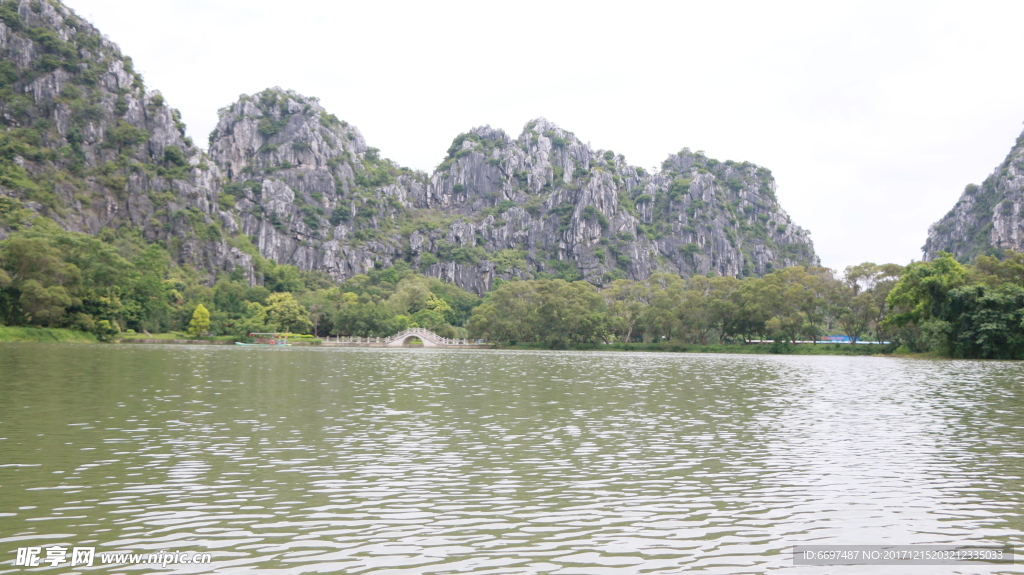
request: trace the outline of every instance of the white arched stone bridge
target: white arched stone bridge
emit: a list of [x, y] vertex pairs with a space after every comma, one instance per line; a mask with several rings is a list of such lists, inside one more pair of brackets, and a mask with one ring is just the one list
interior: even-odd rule
[[462, 338], [445, 338], [425, 328], [410, 328], [389, 337], [369, 337], [341, 336], [334, 338], [327, 338], [322, 345], [329, 346], [341, 346], [348, 347], [353, 346], [376, 347], [402, 347], [409, 346], [411, 340], [416, 339], [422, 341], [423, 347], [430, 347], [489, 348], [493, 346]]
[[461, 345], [468, 345], [467, 339], [451, 339], [442, 337], [427, 329], [423, 328], [410, 328], [389, 337], [383, 339], [383, 343], [387, 346], [392, 347], [401, 347], [409, 344], [412, 339], [417, 338], [422, 341], [424, 347], [445, 347]]

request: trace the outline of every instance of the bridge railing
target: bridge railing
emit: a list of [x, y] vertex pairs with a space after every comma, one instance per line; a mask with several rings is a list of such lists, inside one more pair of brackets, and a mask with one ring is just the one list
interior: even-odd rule
[[391, 336], [381, 337], [343, 336], [327, 337], [326, 342], [365, 344], [388, 344], [401, 339], [414, 335], [423, 339], [439, 345], [450, 346], [475, 345], [483, 342], [480, 340], [470, 340], [466, 338], [444, 338], [424, 328], [411, 328]]
[[409, 328], [397, 334], [384, 338], [383, 343], [390, 343], [411, 336], [415, 336], [421, 339], [428, 340], [435, 344], [456, 346], [454, 345], [469, 345], [469, 340], [465, 338], [445, 338], [425, 328]]

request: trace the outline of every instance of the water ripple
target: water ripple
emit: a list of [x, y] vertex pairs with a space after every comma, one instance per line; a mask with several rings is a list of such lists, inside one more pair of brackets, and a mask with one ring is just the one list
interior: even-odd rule
[[[249, 349], [159, 346], [60, 346], [65, 362], [48, 361], [57, 346], [17, 345], [0, 349], [0, 438], [0, 540], [9, 552], [20, 545], [95, 545], [102, 551], [212, 551], [213, 566], [169, 566], [168, 572], [193, 573], [597, 574], [642, 573], [759, 573], [786, 568], [798, 573], [897, 573], [901, 567], [794, 567], [789, 552], [793, 544], [1024, 544], [1022, 458], [1024, 451], [1024, 399], [1021, 364], [1008, 362], [920, 361], [873, 358], [722, 356], [659, 354], [290, 349], [271, 354]], [[1003, 566], [921, 566], [921, 573], [1008, 573]]]

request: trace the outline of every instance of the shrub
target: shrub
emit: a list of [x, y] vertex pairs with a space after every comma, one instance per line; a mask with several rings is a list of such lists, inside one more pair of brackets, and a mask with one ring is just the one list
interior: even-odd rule
[[[118, 120], [114, 127], [110, 128], [107, 132], [106, 137], [106, 141], [108, 147], [121, 148], [139, 145], [145, 142], [149, 137], [149, 133], [130, 124], [122, 120]], [[182, 154], [179, 148], [177, 153]], [[165, 149], [165, 159], [167, 151]]]
[[127, 101], [123, 95], [119, 95], [115, 103], [115, 114], [118, 116], [123, 116], [128, 112], [128, 106]]
[[257, 130], [260, 134], [266, 138], [268, 138], [280, 132], [286, 125], [288, 121], [287, 116], [276, 120], [269, 118], [261, 118], [258, 123]]
[[188, 160], [181, 148], [174, 145], [166, 147], [164, 151], [164, 161], [172, 166], [183, 167], [188, 165]]
[[681, 196], [685, 195], [689, 193], [689, 188], [692, 180], [688, 178], [677, 178], [671, 184], [668, 191], [669, 200], [674, 200]]
[[18, 11], [18, 2], [13, 0], [8, 0], [0, 4], [0, 19], [10, 28], [15, 31], [21, 30], [23, 26], [23, 21]]
[[606, 216], [591, 205], [588, 205], [583, 211], [584, 218], [589, 219], [596, 219], [596, 220], [603, 231], [609, 227], [610, 223]]

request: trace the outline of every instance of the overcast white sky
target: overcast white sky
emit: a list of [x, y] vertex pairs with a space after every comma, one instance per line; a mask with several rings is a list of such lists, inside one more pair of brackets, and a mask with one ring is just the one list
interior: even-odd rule
[[1021, 131], [1024, 118], [1024, 75], [1021, 71], [1023, 3], [1007, 2], [618, 2], [446, 2], [210, 0], [64, 0], [130, 54], [150, 89], [161, 89], [169, 104], [180, 109], [195, 141], [205, 144], [218, 110], [241, 95], [276, 85], [318, 98], [329, 111], [359, 127], [369, 144], [403, 165], [429, 171], [440, 162], [454, 136], [486, 123], [517, 136], [528, 120], [543, 115], [596, 147], [623, 153], [631, 164], [651, 168], [682, 147], [705, 151], [710, 157], [753, 162], [773, 170], [781, 203], [798, 224], [809, 230], [824, 265], [838, 269], [863, 261], [907, 263], [920, 257], [928, 226], [951, 209], [966, 183], [979, 183], [1000, 163]]

